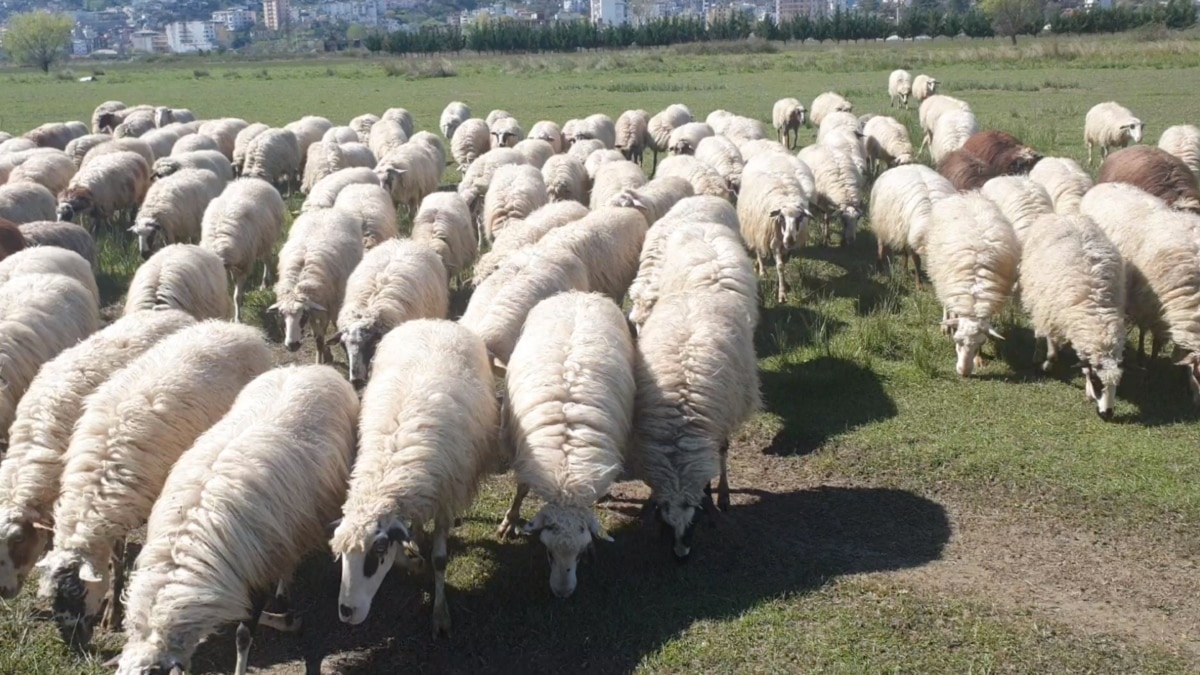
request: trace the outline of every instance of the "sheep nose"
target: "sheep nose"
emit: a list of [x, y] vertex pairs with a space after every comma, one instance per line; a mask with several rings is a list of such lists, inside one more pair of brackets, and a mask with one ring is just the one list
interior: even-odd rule
[[1101, 419], [1107, 422], [1112, 420], [1114, 417], [1114, 410], [1110, 408], [1106, 410], [1099, 410], [1098, 413]]
[[339, 615], [343, 621], [347, 620], [351, 617], [353, 613], [353, 609], [349, 606], [343, 604], [339, 604]]
[[286, 347], [289, 352], [295, 352], [299, 350], [301, 346], [299, 342], [286, 343]]
[[361, 378], [352, 378], [351, 381], [352, 386], [356, 389], [362, 389], [366, 384], [366, 380]]
[[142, 250], [141, 252], [140, 250], [140, 255], [143, 260], [146, 260], [150, 258], [152, 254], [150, 250]]

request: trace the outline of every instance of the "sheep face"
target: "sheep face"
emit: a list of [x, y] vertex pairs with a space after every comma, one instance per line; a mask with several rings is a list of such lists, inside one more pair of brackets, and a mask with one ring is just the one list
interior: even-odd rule
[[[1103, 359], [1096, 362], [1088, 362], [1084, 364], [1082, 369], [1085, 377], [1085, 387], [1086, 395], [1089, 401], [1096, 403], [1098, 415], [1106, 421], [1110, 421], [1114, 415], [1115, 400], [1116, 392], [1122, 373], [1121, 366], [1113, 359]], [[1192, 381], [1196, 382], [1193, 375]]]
[[353, 625], [361, 624], [368, 616], [373, 598], [392, 566], [400, 566], [415, 572], [421, 569], [423, 561], [411, 539], [409, 530], [397, 517], [387, 517], [373, 524], [349, 546], [340, 545], [351, 536], [336, 531], [334, 538], [334, 550], [341, 562], [342, 572], [339, 594], [339, 616], [341, 621]]
[[1188, 369], [1188, 383], [1194, 405], [1200, 406], [1200, 352], [1192, 352], [1176, 362], [1177, 364]]
[[157, 241], [161, 238], [163, 231], [161, 225], [152, 220], [147, 219], [140, 220], [127, 230], [138, 237], [139, 253], [143, 259], [148, 259], [152, 254], [156, 246]]
[[1143, 137], [1144, 125], [1142, 121], [1137, 119], [1134, 119], [1121, 126], [1122, 131], [1124, 132], [1133, 143], [1140, 143]]
[[54, 619], [65, 642], [74, 646], [81, 646], [89, 643], [93, 630], [103, 611], [111, 580], [108, 566], [86, 554], [74, 551], [56, 550], [47, 555], [37, 566], [41, 573], [38, 595], [42, 598], [51, 600]]
[[943, 321], [943, 326], [950, 328], [954, 331], [953, 336], [957, 355], [956, 372], [962, 377], [971, 376], [979, 358], [980, 349], [989, 335], [1000, 339], [1000, 335], [993, 330], [988, 320], [969, 317], [957, 317]]
[[669, 153], [672, 155], [694, 155], [694, 149], [689, 140], [680, 140], [669, 148]]
[[382, 332], [377, 326], [364, 323], [355, 323], [335, 333], [331, 340], [340, 343], [346, 352], [350, 381], [356, 388], [360, 388], [366, 384], [369, 373], [369, 367], [374, 355], [378, 343], [382, 337]]
[[689, 559], [694, 543], [695, 526], [716, 508], [707, 487], [702, 497], [698, 499], [681, 494], [669, 499], [660, 499], [656, 502], [647, 503], [647, 506], [654, 509], [661, 526], [664, 536], [672, 538], [674, 555], [677, 561], [681, 563]]
[[770, 216], [774, 222], [776, 239], [781, 243], [784, 250], [790, 250], [804, 243], [806, 232], [805, 221], [806, 213], [800, 206], [787, 209], [777, 209], [771, 212]]
[[97, 116], [97, 127], [100, 132], [112, 133], [119, 124], [119, 118], [114, 112], [107, 112]]
[[0, 598], [10, 600], [16, 597], [37, 560], [38, 556], [45, 550], [49, 537], [49, 531], [44, 525], [36, 524], [29, 518], [14, 518], [10, 516], [0, 522]]
[[855, 241], [857, 224], [861, 216], [861, 208], [857, 205], [852, 204], [842, 209], [840, 216], [843, 226], [843, 242], [852, 243]]
[[75, 188], [64, 193], [58, 206], [56, 212], [59, 221], [70, 222], [76, 216], [87, 212], [92, 206], [93, 201], [90, 191], [85, 188]]
[[172, 112], [170, 108], [164, 107], [157, 107], [154, 112], [154, 118], [155, 126], [159, 128], [166, 126], [172, 122]]
[[611, 538], [601, 530], [601, 526], [593, 513], [587, 509], [548, 504], [530, 521], [522, 527], [522, 533], [528, 535], [537, 534], [546, 549], [550, 567], [550, 589], [557, 598], [568, 598], [576, 589], [578, 565], [584, 554], [591, 551], [594, 538], [612, 542]]
[[277, 303], [268, 308], [271, 311], [277, 311], [281, 317], [284, 329], [284, 345], [290, 351], [294, 352], [300, 349], [304, 329], [310, 320], [324, 322], [326, 309], [320, 304], [310, 301], [297, 301], [283, 304]]
[[126, 644], [118, 660], [115, 675], [183, 675], [190, 666], [190, 659], [179, 655], [162, 653], [164, 650], [142, 641], [134, 635]]
[[159, 178], [163, 178], [176, 172], [182, 167], [178, 159], [168, 157], [159, 159], [154, 163], [153, 170], [154, 177]]

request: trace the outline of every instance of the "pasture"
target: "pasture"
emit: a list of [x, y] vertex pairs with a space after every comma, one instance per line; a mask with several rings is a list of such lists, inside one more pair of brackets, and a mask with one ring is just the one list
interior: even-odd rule
[[[999, 327], [1007, 340], [985, 346], [986, 366], [968, 381], [955, 376], [953, 344], [939, 333], [940, 306], [928, 285], [919, 291], [896, 259], [894, 274], [875, 270], [875, 243], [866, 220], [850, 248], [808, 247], [786, 269], [793, 288], [786, 304], [776, 305], [772, 272], [761, 282], [762, 314], [756, 341], [766, 407], [735, 439], [729, 465], [734, 507], [712, 528], [701, 528], [693, 560], [679, 567], [654, 528], [637, 518], [645, 486], [622, 482], [599, 511], [615, 543], [599, 543], [574, 596], [562, 602], [547, 592], [545, 555], [536, 541], [500, 542], [493, 536], [511, 495], [511, 480], [495, 477], [452, 537], [448, 579], [454, 634], [433, 642], [429, 635], [429, 580], [389, 575], [366, 623], [352, 628], [337, 621], [338, 569], [327, 556], [313, 556], [301, 572], [293, 598], [306, 624], [303, 638], [260, 631], [250, 658], [254, 673], [487, 672], [1184, 673], [1200, 670], [1200, 435], [1182, 371], [1164, 357], [1138, 366], [1131, 341], [1114, 422], [1103, 422], [1084, 398], [1082, 377], [1069, 356], [1047, 376], [1033, 369], [1033, 337], [1022, 311], [1011, 306]], [[492, 108], [508, 109], [528, 129], [532, 122], [686, 103], [699, 119], [718, 107], [768, 121], [775, 99], [837, 90], [855, 103], [855, 113], [894, 114], [918, 136], [916, 110], [888, 112], [887, 75], [894, 67], [936, 75], [944, 92], [968, 100], [984, 127], [1009, 131], [1046, 154], [1085, 160], [1083, 116], [1094, 103], [1116, 99], [1142, 117], [1150, 144], [1170, 124], [1197, 123], [1200, 41], [1187, 35], [1154, 41], [1127, 38], [1023, 40], [1016, 48], [994, 41], [792, 47], [773, 53], [698, 53], [696, 49], [556, 56], [470, 57], [402, 62], [363, 59], [110, 65], [96, 84], [0, 70], [6, 97], [2, 127], [15, 134], [45, 121], [86, 120], [100, 101], [155, 102], [190, 108], [202, 118], [232, 116], [279, 125], [311, 113], [343, 124], [355, 115], [401, 105], [413, 112], [418, 127], [434, 131], [445, 103], [462, 99], [481, 118]], [[120, 636], [99, 632], [94, 656], [70, 655], [29, 586], [17, 601], [0, 602], [0, 674], [103, 673]], [[139, 260], [134, 238], [109, 232], [101, 237], [102, 291], [108, 306], [118, 302]], [[234, 656], [232, 627], [196, 652], [197, 672], [229, 672]], [[251, 293], [248, 316], [278, 341], [279, 327], [263, 318], [270, 292]], [[312, 359], [277, 349], [280, 362]]]

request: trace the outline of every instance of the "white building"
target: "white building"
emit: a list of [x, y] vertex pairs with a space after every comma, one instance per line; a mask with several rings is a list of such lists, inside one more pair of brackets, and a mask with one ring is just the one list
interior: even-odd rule
[[386, 8], [382, 3], [375, 0], [362, 0], [358, 1], [340, 1], [321, 3], [314, 8], [318, 17], [344, 21], [348, 23], [373, 27], [378, 26], [385, 16]]
[[257, 17], [256, 12], [244, 8], [236, 7], [218, 11], [212, 13], [212, 21], [223, 24], [229, 31], [233, 32], [245, 30], [251, 27], [255, 24]]
[[627, 5], [625, 0], [591, 0], [591, 21], [598, 25], [619, 25], [628, 23]]
[[212, 21], [181, 21], [168, 24], [164, 28], [168, 50], [173, 53], [184, 53], [215, 50], [219, 45], [219, 31], [223, 32], [225, 28], [223, 24]]

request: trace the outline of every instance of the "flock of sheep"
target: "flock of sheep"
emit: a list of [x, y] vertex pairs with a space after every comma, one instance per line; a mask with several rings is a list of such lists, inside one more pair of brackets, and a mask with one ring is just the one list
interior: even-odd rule
[[[981, 130], [967, 102], [936, 93], [937, 80], [896, 70], [887, 81], [893, 107], [918, 101], [923, 143], [915, 152], [905, 124], [883, 115], [855, 116], [850, 100], [830, 91], [806, 106], [793, 97], [775, 103], [773, 139], [760, 121], [718, 109], [699, 122], [684, 104], [530, 126], [497, 109], [480, 120], [460, 101], [445, 107], [437, 134], [420, 130], [401, 107], [339, 125], [309, 116], [280, 128], [233, 119], [198, 120], [187, 110], [106, 102], [84, 123], [52, 123], [0, 142], [0, 417], [6, 451], [0, 464], [0, 597], [15, 597], [33, 570], [66, 640], [85, 644], [101, 619], [128, 637], [117, 668], [123, 674], [187, 671], [198, 643], [226, 622], [242, 622], [237, 632], [238, 672], [244, 672], [254, 627], [295, 628], [285, 608], [288, 582], [304, 554], [328, 545], [342, 565], [339, 617], [360, 624], [389, 568], [433, 569], [433, 633], [451, 628], [444, 586], [449, 533], [487, 475], [512, 469], [518, 490], [497, 534], [537, 536], [548, 552], [552, 593], [565, 598], [576, 589], [578, 560], [604, 533], [594, 508], [616, 480], [639, 478], [652, 489], [646, 508], [670, 534], [675, 557], [689, 557], [698, 521], [729, 505], [728, 437], [761, 406], [753, 338], [758, 319], [758, 275], [774, 260], [778, 302], [786, 301], [783, 264], [813, 237], [852, 243], [861, 216], [868, 215], [882, 258], [890, 248], [926, 266], [957, 349], [957, 372], [969, 376], [999, 311], [1017, 294], [1053, 361], [1068, 342], [1080, 356], [1088, 395], [1104, 419], [1111, 418], [1129, 320], [1154, 336], [1154, 354], [1169, 337], [1200, 401], [1200, 366], [1200, 129], [1168, 128], [1158, 148], [1141, 145], [1142, 122], [1116, 103], [1099, 104], [1086, 117], [1085, 139], [1105, 155], [1097, 185], [1073, 160], [1044, 157], [1004, 131]], [[146, 259], [132, 279], [121, 317], [101, 327], [93, 234], [99, 227], [126, 226]], [[245, 289], [260, 262], [290, 351], [313, 336], [318, 365], [275, 367], [263, 332], [240, 323]], [[147, 539], [125, 586], [124, 538], [145, 524]], [[473, 287], [465, 313], [450, 322], [450, 288], [455, 282]], [[450, 160], [462, 175], [456, 190], [438, 191]], [[291, 228], [283, 194], [306, 195]], [[531, 519], [522, 518], [522, 503], [531, 491], [544, 504]], [[335, 344], [346, 353], [348, 379], [330, 366]], [[816, 142], [793, 152], [806, 126], [817, 126]], [[914, 161], [927, 147], [937, 170]], [[641, 166], [650, 150], [652, 180]]]

